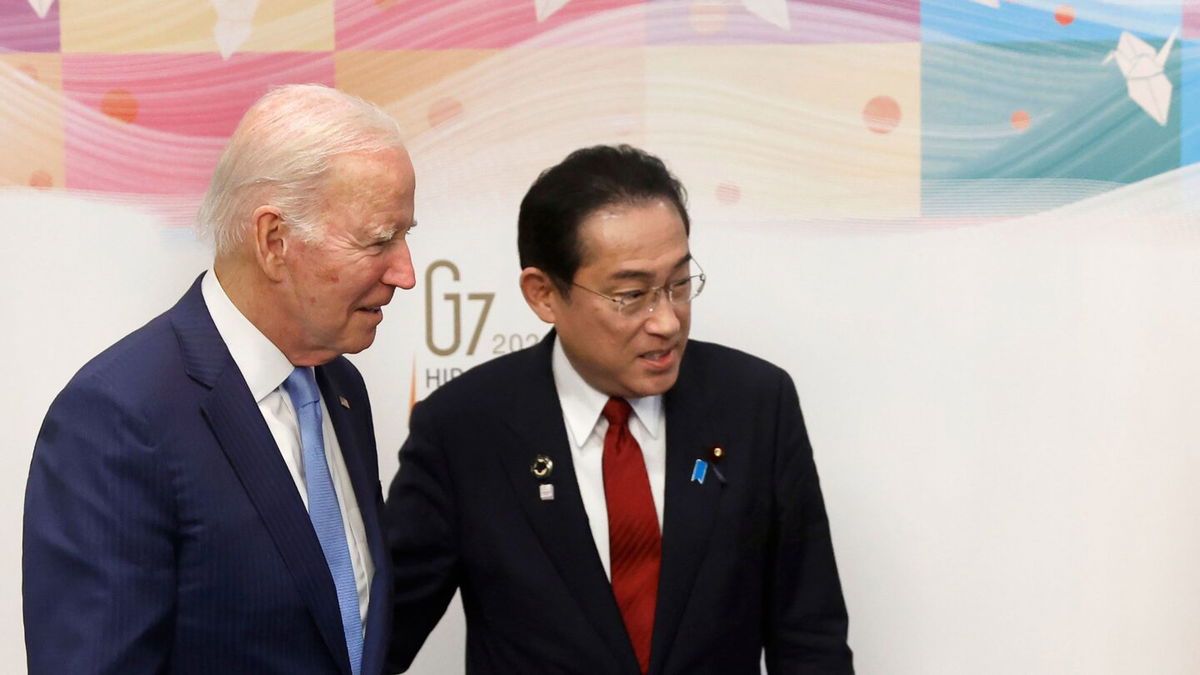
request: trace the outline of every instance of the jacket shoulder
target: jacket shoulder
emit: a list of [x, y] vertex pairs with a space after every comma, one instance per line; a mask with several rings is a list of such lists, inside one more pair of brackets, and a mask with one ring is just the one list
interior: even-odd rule
[[731, 390], [777, 386], [781, 379], [790, 383], [790, 378], [784, 370], [769, 361], [737, 349], [718, 344], [695, 340], [689, 340], [684, 357], [680, 376], [706, 383], [720, 383], [722, 388]]
[[167, 378], [163, 376], [173, 369], [182, 371], [182, 362], [177, 337], [165, 312], [119, 340], [83, 365], [67, 385], [66, 389], [85, 386], [98, 386], [132, 394], [141, 391], [152, 397]]

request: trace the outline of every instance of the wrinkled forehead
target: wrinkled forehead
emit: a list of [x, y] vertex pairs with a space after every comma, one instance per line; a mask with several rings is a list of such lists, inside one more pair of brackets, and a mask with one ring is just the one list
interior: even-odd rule
[[411, 197], [415, 189], [415, 176], [411, 162], [403, 147], [372, 153], [354, 153], [338, 155], [331, 159], [320, 188], [323, 196], [326, 200], [342, 199], [371, 200]]

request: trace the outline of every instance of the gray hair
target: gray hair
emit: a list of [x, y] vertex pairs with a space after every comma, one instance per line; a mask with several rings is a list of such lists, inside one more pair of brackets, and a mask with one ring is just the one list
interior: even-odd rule
[[334, 158], [346, 154], [379, 152], [404, 146], [399, 124], [381, 109], [358, 98], [322, 85], [309, 84], [275, 87], [251, 106], [243, 117], [220, 158], [198, 214], [198, 225], [203, 235], [212, 237], [218, 257], [231, 253], [241, 244], [248, 230], [252, 211], [267, 202], [279, 208], [286, 223], [306, 242], [321, 238], [323, 202], [322, 186]]

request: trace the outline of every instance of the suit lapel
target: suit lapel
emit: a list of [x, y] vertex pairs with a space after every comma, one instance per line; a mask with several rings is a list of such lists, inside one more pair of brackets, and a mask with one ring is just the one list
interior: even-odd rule
[[309, 517], [289, 472], [253, 398], [209, 315], [201, 295], [199, 278], [172, 311], [171, 319], [180, 340], [185, 367], [192, 378], [211, 388], [201, 410], [224, 453], [263, 522], [311, 613], [318, 628], [343, 673], [350, 674], [349, 662], [334, 585]]
[[[551, 351], [554, 339], [552, 334], [522, 356], [530, 360], [525, 369], [530, 376], [511, 392], [511, 405], [502, 420], [512, 435], [497, 454], [515, 495], [547, 554], [585, 615], [605, 643], [609, 652], [630, 672], [637, 672], [637, 662], [596, 548], [579, 491], [566, 430], [551, 371]], [[539, 496], [539, 481], [530, 470], [537, 455], [545, 455], [553, 461], [553, 471], [545, 482], [553, 484], [554, 500], [544, 501]]]
[[691, 476], [696, 460], [705, 458], [712, 446], [725, 443], [724, 439], [712, 435], [710, 430], [719, 427], [712, 419], [716, 411], [709, 405], [693, 359], [685, 357], [678, 382], [664, 397], [667, 440], [662, 559], [653, 638], [650, 672], [661, 672], [677, 634], [682, 616], [695, 586], [697, 571], [706, 554], [723, 486], [710, 470], [704, 483], [691, 482]]
[[264, 523], [312, 614], [327, 645], [348, 674], [349, 661], [335, 589], [323, 553], [295, 484], [237, 368], [232, 363], [217, 382], [203, 410], [222, 448]]
[[330, 366], [316, 368], [317, 380], [328, 410], [351, 481], [375, 571], [370, 591], [362, 669], [364, 673], [380, 671], [386, 651], [385, 620], [390, 608], [390, 573], [386, 568], [388, 557], [384, 544], [377, 505], [378, 483], [372, 479], [365, 462], [375, 457], [375, 453], [364, 450], [374, 448], [373, 431], [364, 420], [356, 419], [355, 407], [365, 411], [366, 401], [359, 400], [354, 391], [348, 389]]

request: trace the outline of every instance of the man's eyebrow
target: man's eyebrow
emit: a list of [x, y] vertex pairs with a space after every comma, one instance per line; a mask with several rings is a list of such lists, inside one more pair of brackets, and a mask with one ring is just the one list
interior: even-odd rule
[[370, 242], [386, 242], [392, 240], [398, 235], [404, 234], [416, 227], [417, 221], [414, 219], [409, 225], [398, 225], [382, 226], [368, 234]]
[[394, 237], [400, 228], [392, 226], [387, 226], [385, 227], [379, 227], [367, 233], [368, 241], [375, 243], [388, 241]]
[[[656, 275], [648, 271], [642, 270], [631, 269], [617, 272], [609, 277], [613, 280], [622, 280], [653, 281]], [[677, 270], [691, 262], [692, 256], [689, 252], [679, 259], [679, 261], [672, 267], [672, 271]]]

